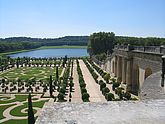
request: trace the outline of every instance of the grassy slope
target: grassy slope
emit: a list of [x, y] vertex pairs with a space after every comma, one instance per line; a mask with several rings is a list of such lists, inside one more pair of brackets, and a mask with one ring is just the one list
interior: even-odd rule
[[55, 49], [65, 48], [70, 49], [68, 48], [73, 49], [80, 48], [84, 48], [84, 49], [88, 47], [86, 46], [69, 46], [66, 45], [62, 46], [43, 46], [39, 48], [26, 50], [21, 50], [9, 52], [0, 53], [0, 56], [5, 55], [13, 54], [18, 53], [32, 51], [33, 50], [44, 49], [57, 48]]

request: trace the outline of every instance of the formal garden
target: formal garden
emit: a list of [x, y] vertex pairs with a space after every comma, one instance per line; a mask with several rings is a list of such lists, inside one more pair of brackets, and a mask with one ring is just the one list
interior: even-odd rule
[[68, 59], [66, 55], [64, 58], [18, 58], [14, 59], [10, 58], [1, 59], [0, 62], [1, 63], [0, 68], [0, 123], [6, 124], [13, 123], [18, 124], [27, 123], [28, 111], [28, 94], [31, 93], [33, 110], [35, 119], [38, 116], [41, 109], [45, 103], [64, 102], [73, 102], [77, 103], [86, 102], [104, 102], [109, 101], [132, 100], [137, 100], [137, 97], [128, 92], [122, 87], [121, 83], [117, 82], [116, 78], [111, 76], [110, 74], [106, 72], [102, 69], [95, 63], [89, 58], [69, 58]]
[[[28, 95], [23, 94], [25, 95], [17, 94], [18, 95], [12, 94], [1, 94], [0, 97], [0, 123], [5, 124], [26, 124], [27, 122], [28, 104], [27, 99], [28, 99]], [[47, 101], [48, 103], [49, 98], [40, 98], [41, 95], [39, 94], [32, 95], [33, 106], [33, 110], [35, 118], [38, 116], [40, 110]]]

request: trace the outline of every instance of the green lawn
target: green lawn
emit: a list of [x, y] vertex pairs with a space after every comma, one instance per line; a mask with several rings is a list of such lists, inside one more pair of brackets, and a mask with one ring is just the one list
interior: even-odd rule
[[[3, 104], [15, 102], [19, 101], [20, 102], [27, 100], [28, 96], [29, 95], [15, 95], [16, 98], [11, 100], [7, 100], [7, 101], [0, 100], [0, 104]], [[32, 96], [34, 96], [33, 94]]]
[[2, 123], [0, 124], [28, 124], [28, 120], [26, 119], [22, 120], [9, 120]]
[[[0, 120], [4, 118], [3, 116], [3, 112], [6, 111], [4, 110], [12, 106], [17, 105], [12, 102], [19, 102], [17, 101], [22, 102], [27, 100], [28, 96], [29, 95], [15, 95], [16, 97], [15, 99], [6, 101], [0, 100], [0, 104], [3, 104], [12, 103], [14, 104], [8, 105], [0, 105]], [[10, 111], [10, 113], [11, 115], [20, 117], [27, 116], [27, 113], [22, 113], [21, 110], [28, 107], [28, 103], [26, 102], [24, 104], [15, 108]], [[9, 120], [5, 122], [1, 123], [4, 124], [28, 124], [27, 119], [23, 119], [21, 120]], [[36, 102], [34, 102], [38, 99], [34, 98], [34, 100], [32, 97], [33, 106], [34, 107], [42, 108], [46, 101], [47, 103], [49, 99]], [[5, 96], [1, 95], [0, 94], [1, 98], [6, 98]], [[34, 109], [33, 110], [35, 114], [38, 111]], [[35, 120], [37, 118], [36, 116]], [[33, 97], [34, 95], [31, 96]]]
[[0, 106], [0, 120], [4, 118], [3, 115], [3, 111], [8, 108], [14, 105], [15, 105], [17, 104], [13, 104], [11, 105], [6, 105]]
[[[11, 120], [1, 123], [2, 124], [28, 124], [28, 120], [26, 119], [22, 119], [24, 120]], [[36, 118], [35, 117], [35, 119], [36, 119]]]
[[[14, 116], [19, 116], [19, 117], [23, 116], [27, 116], [27, 113], [21, 113], [21, 110], [28, 107], [28, 103], [27, 102], [25, 103], [23, 104], [25, 105], [19, 106], [11, 110], [10, 114]], [[35, 102], [31, 103], [33, 104], [33, 107], [37, 107], [42, 108], [45, 102], [48, 102], [48, 100], [42, 100], [44, 101]], [[35, 114], [37, 112], [34, 108], [33, 110]]]

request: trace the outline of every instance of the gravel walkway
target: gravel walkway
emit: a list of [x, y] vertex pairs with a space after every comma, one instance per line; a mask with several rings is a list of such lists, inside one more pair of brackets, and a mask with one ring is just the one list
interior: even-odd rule
[[74, 91], [72, 95], [72, 101], [70, 102], [82, 102], [81, 95], [81, 90], [80, 89], [78, 75], [77, 70], [77, 66], [76, 61], [74, 61], [73, 68], [73, 79], [74, 87]]
[[80, 68], [81, 68], [85, 83], [86, 83], [86, 87], [87, 91], [88, 92], [90, 96], [89, 98], [90, 102], [106, 102], [106, 100], [104, 96], [102, 94], [100, 90], [99, 85], [97, 85], [91, 74], [83, 61], [84, 60], [79, 60]]

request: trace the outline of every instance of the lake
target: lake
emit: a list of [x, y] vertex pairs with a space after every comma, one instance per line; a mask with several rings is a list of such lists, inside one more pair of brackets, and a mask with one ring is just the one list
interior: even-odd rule
[[53, 48], [49, 49], [42, 49], [36, 50], [25, 52], [24, 52], [13, 54], [7, 55], [11, 57], [11, 58], [24, 57], [35, 57], [37, 58], [42, 57], [40, 58], [49, 57], [64, 57], [66, 55], [69, 57], [79, 57], [88, 56], [89, 54], [87, 53], [87, 49], [79, 48], [73, 48], [75, 49], [70, 48], [66, 49], [67, 48], [63, 48], [55, 49], [57, 48]]

